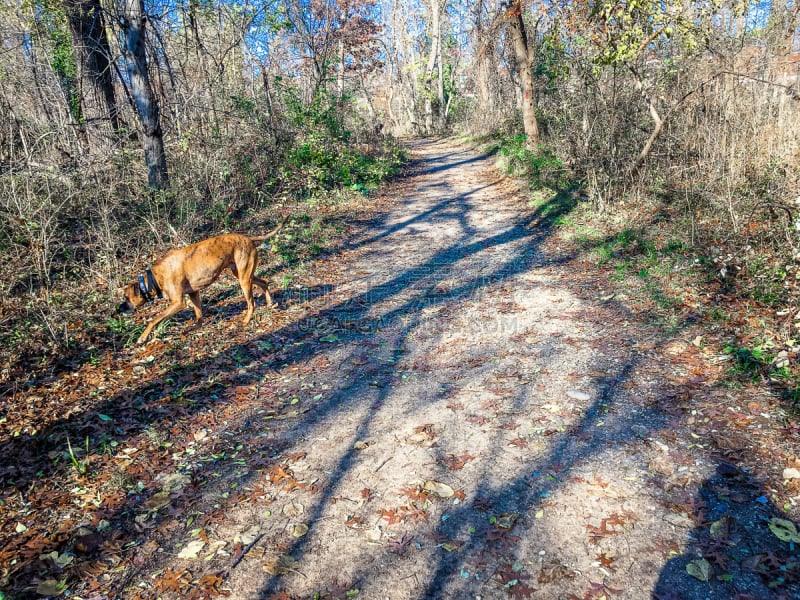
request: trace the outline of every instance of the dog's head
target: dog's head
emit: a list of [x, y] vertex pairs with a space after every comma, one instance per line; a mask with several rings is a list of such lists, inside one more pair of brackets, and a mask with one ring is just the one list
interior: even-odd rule
[[123, 313], [129, 313], [135, 311], [136, 309], [147, 301], [139, 287], [136, 283], [130, 283], [122, 289], [125, 299], [118, 307], [118, 312]]

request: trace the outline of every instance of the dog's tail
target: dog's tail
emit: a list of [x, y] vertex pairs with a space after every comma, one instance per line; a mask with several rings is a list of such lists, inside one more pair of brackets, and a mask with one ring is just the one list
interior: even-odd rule
[[260, 236], [249, 236], [252, 241], [256, 243], [261, 243], [273, 237], [280, 232], [291, 216], [287, 214], [277, 227], [268, 233], [264, 235]]

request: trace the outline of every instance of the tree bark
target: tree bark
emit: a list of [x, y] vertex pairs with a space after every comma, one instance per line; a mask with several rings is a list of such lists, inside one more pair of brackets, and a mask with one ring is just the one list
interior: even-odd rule
[[441, 7], [440, 0], [431, 0], [431, 46], [425, 73], [425, 131], [427, 136], [433, 133], [433, 94], [432, 83], [433, 74], [438, 62], [440, 50], [439, 46], [440, 36], [440, 13]]
[[484, 121], [484, 125], [488, 124], [495, 112], [494, 99], [492, 92], [490, 80], [492, 72], [490, 59], [488, 55], [490, 50], [487, 45], [482, 45], [479, 49], [476, 58], [476, 82], [478, 90], [478, 113]]
[[337, 82], [337, 92], [339, 100], [341, 101], [344, 95], [344, 86], [345, 62], [346, 55], [345, 48], [345, 41], [342, 29], [345, 28], [347, 16], [345, 11], [341, 11], [340, 17], [340, 29], [338, 32], [337, 63], [338, 61]]
[[535, 57], [535, 49], [529, 41], [526, 31], [521, 0], [516, 0], [511, 6], [507, 14], [515, 58], [518, 65], [521, 96], [521, 103], [524, 131], [527, 137], [527, 147], [532, 150], [540, 141], [539, 129], [535, 111], [536, 107], [535, 88], [532, 67]]
[[641, 75], [634, 67], [629, 68], [634, 77], [636, 87], [648, 107], [648, 110], [654, 125], [650, 136], [643, 147], [632, 168], [632, 173], [636, 175], [649, 155], [662, 130], [664, 122], [655, 105], [651, 97], [646, 93]]
[[439, 12], [438, 26], [435, 33], [436, 37], [438, 75], [437, 90], [439, 119], [438, 120], [438, 128], [443, 129], [446, 124], [446, 113], [444, 89], [444, 73], [443, 64], [442, 41], [442, 31], [441, 16], [442, 8], [440, 5]]
[[168, 173], [163, 141], [163, 133], [161, 128], [159, 107], [149, 77], [145, 46], [145, 33], [146, 19], [143, 0], [123, 0], [123, 12], [121, 19], [125, 43], [123, 50], [132, 93], [142, 127], [142, 141], [148, 173], [148, 184], [155, 189], [167, 189], [169, 185]]
[[64, 0], [64, 7], [68, 19], [78, 73], [81, 125], [85, 130], [90, 152], [96, 152], [104, 146], [104, 142], [120, 130], [119, 108], [116, 99], [110, 59], [111, 52], [105, 28], [100, 0]]

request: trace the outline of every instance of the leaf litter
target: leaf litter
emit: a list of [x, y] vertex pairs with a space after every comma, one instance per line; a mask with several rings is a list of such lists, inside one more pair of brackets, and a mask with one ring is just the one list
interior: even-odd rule
[[[193, 597], [418, 597], [423, 588], [440, 597], [538, 597], [542, 598], [705, 597], [710, 585], [720, 597], [798, 595], [796, 451], [800, 430], [763, 388], [735, 389], [725, 385], [724, 341], [688, 318], [676, 338], [654, 326], [633, 295], [608, 294], [615, 274], [550, 233], [547, 213], [527, 203], [524, 190], [496, 173], [488, 157], [440, 142], [419, 141], [408, 173], [353, 210], [363, 218], [344, 232], [340, 251], [311, 262], [270, 313], [259, 306], [252, 328], [222, 318], [184, 336], [173, 326], [145, 348], [122, 349], [19, 389], [8, 398], [1, 427], [0, 587], [8, 597], [108, 594], [118, 598]], [[547, 210], [564, 210], [556, 197]]]

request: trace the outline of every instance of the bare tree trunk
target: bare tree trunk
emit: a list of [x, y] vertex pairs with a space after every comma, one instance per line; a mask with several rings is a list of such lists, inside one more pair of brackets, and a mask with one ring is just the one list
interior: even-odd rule
[[475, 67], [475, 78], [478, 91], [477, 102], [477, 113], [481, 118], [481, 125], [485, 127], [487, 123], [487, 116], [493, 114], [492, 97], [490, 85], [490, 78], [489, 55], [490, 48], [482, 13], [483, 7], [483, 2], [476, 2], [473, 7], [474, 37], [474, 44], [477, 50], [474, 61]]
[[440, 33], [440, 0], [431, 0], [431, 46], [425, 73], [425, 129], [426, 135], [430, 135], [433, 131], [433, 96], [432, 83], [433, 73], [439, 59], [440, 47], [439, 49]]
[[124, 8], [121, 20], [125, 42], [123, 50], [132, 92], [142, 127], [142, 140], [146, 164], [148, 168], [148, 184], [155, 189], [168, 189], [169, 182], [160, 121], [159, 105], [153, 91], [149, 76], [145, 46], [145, 28], [147, 19], [144, 10], [144, 0], [124, 0]]
[[78, 74], [80, 113], [83, 118], [81, 126], [85, 128], [90, 152], [101, 150], [107, 138], [119, 131], [120, 126], [119, 113], [115, 95], [110, 58], [111, 53], [103, 18], [103, 11], [99, 0], [64, 0], [64, 5], [70, 29]]
[[367, 88], [367, 83], [363, 73], [359, 75], [360, 87], [363, 94], [364, 98], [370, 117], [370, 123], [377, 123], [377, 116], [371, 97], [371, 95]]
[[442, 31], [441, 16], [442, 8], [440, 5], [439, 10], [438, 26], [435, 32], [436, 39], [438, 74], [437, 96], [438, 98], [438, 109], [439, 113], [438, 126], [441, 130], [446, 124], [446, 111], [444, 93], [444, 78], [442, 54]]
[[490, 65], [487, 54], [488, 49], [483, 47], [476, 57], [477, 66], [476, 79], [478, 90], [478, 114], [485, 119], [494, 113], [494, 108], [493, 103], [494, 99], [490, 85], [490, 75], [491, 77]]
[[389, 87], [386, 106], [389, 119], [393, 130], [399, 127], [400, 124], [395, 114], [393, 109], [394, 93], [395, 93], [394, 86], [394, 78], [390, 75], [389, 82]]
[[[345, 53], [345, 44], [343, 32], [340, 29], [339, 34], [337, 53], [338, 68], [337, 77], [337, 90], [338, 98], [341, 100], [344, 94]], [[343, 11], [340, 17], [342, 26], [343, 28], [346, 20], [346, 15]]]
[[273, 100], [271, 87], [269, 81], [269, 69], [263, 62], [261, 65], [263, 86], [267, 105], [269, 129], [275, 139], [276, 136], [276, 112]]
[[635, 68], [630, 67], [630, 71], [634, 75], [636, 87], [647, 105], [649, 112], [654, 124], [654, 126], [650, 136], [646, 142], [635, 162], [632, 169], [633, 174], [637, 173], [650, 153], [663, 128], [663, 120], [654, 104], [652, 99], [645, 91], [644, 84], [640, 75]]
[[516, 0], [511, 6], [507, 14], [515, 57], [519, 70], [519, 76], [522, 98], [521, 103], [524, 131], [527, 137], [527, 144], [529, 148], [535, 147], [540, 141], [539, 129], [535, 111], [536, 107], [535, 90], [532, 68], [535, 57], [535, 49], [528, 39], [523, 17], [523, 10], [521, 0]]

